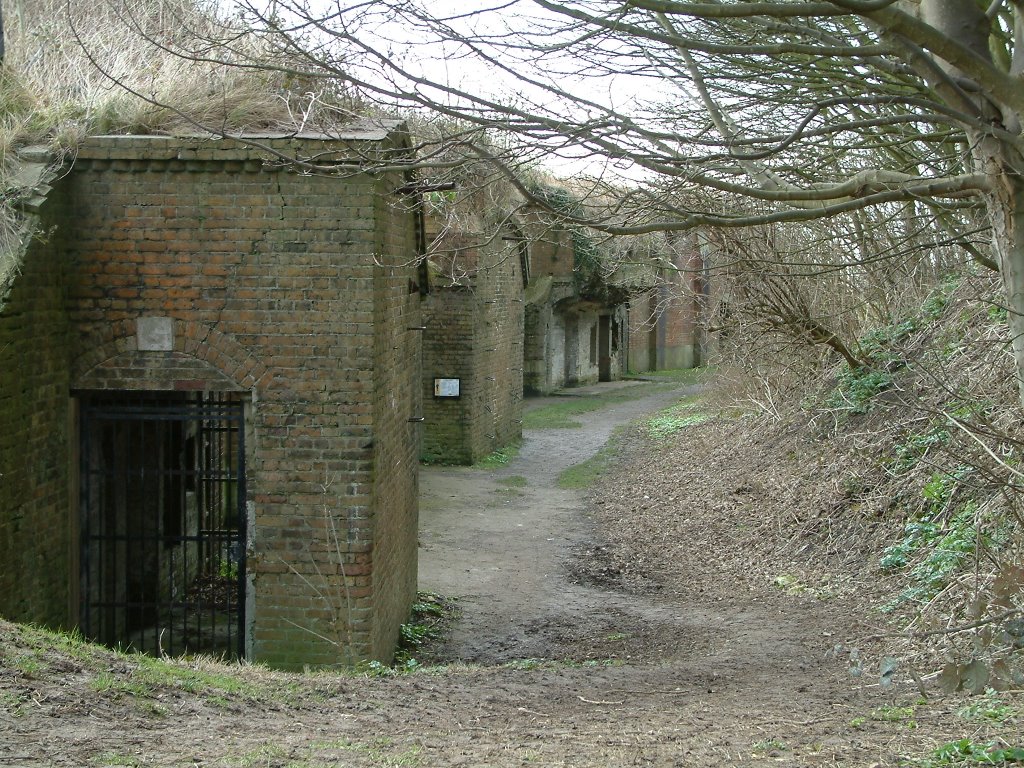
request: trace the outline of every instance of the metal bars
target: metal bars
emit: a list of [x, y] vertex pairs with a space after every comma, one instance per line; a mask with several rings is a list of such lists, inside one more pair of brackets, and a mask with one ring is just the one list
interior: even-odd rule
[[202, 653], [232, 658], [244, 657], [245, 555], [246, 508], [245, 487], [244, 403], [237, 393], [123, 392], [82, 393], [80, 413], [80, 561], [81, 629], [86, 636], [104, 643], [149, 653], [173, 655]]

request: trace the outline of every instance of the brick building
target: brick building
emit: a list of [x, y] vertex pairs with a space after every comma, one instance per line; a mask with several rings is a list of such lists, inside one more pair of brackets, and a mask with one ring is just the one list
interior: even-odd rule
[[524, 392], [534, 395], [544, 395], [564, 387], [620, 379], [626, 370], [626, 294], [618, 291], [596, 270], [589, 267], [580, 251], [581, 241], [569, 230], [557, 224], [539, 212], [531, 212], [523, 222], [530, 242], [529, 281], [525, 301]]
[[472, 463], [520, 438], [523, 394], [547, 394], [564, 387], [618, 379], [625, 373], [627, 332], [627, 292], [608, 284], [600, 269], [588, 268], [577, 247], [588, 242], [552, 220], [551, 215], [535, 209], [514, 216], [490, 215], [502, 225], [487, 227], [470, 211], [428, 219], [429, 261], [431, 269], [431, 289], [424, 306], [424, 459], [446, 463]]
[[[417, 467], [420, 409], [420, 275], [415, 264], [420, 222], [399, 173], [366, 173], [361, 165], [411, 151], [401, 123], [374, 121], [339, 136], [249, 137], [245, 142], [171, 137], [96, 137], [85, 142], [68, 171], [34, 207], [35, 238], [26, 250], [0, 319], [0, 615], [57, 626], [80, 626], [89, 636], [150, 651], [219, 653], [244, 656], [283, 668], [389, 658], [416, 589]], [[312, 158], [330, 174], [299, 173], [287, 158]]]
[[433, 462], [471, 464], [520, 439], [522, 432], [523, 293], [528, 266], [528, 244], [511, 223], [493, 232], [431, 231], [432, 218], [428, 225], [431, 290], [424, 303], [424, 402], [423, 459]]
[[672, 265], [646, 269], [644, 279], [634, 287], [629, 302], [628, 329], [628, 369], [635, 373], [672, 369], [691, 368], [704, 364], [706, 356], [701, 328], [701, 314], [708, 286], [696, 234], [666, 237], [661, 244], [662, 262], [667, 261]]

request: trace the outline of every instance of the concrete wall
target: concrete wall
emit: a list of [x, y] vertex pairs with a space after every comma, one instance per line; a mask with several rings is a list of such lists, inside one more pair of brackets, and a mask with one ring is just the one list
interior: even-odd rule
[[[575, 286], [571, 278], [558, 278], [547, 275], [536, 276], [536, 271], [525, 294], [525, 315], [523, 369], [523, 392], [529, 395], [546, 395], [565, 385], [565, 374], [567, 365], [567, 338], [572, 338], [572, 328], [567, 326], [565, 313], [556, 311], [556, 304], [569, 300], [575, 295]], [[531, 254], [532, 261], [536, 254]]]
[[[559, 386], [581, 386], [603, 381], [613, 381], [621, 378], [625, 372], [626, 308], [621, 306], [605, 307], [586, 302], [577, 302], [560, 311], [565, 338], [563, 368], [564, 374], [560, 382], [556, 379], [551, 382]], [[557, 334], [559, 328], [557, 323], [552, 331]], [[556, 340], [552, 338], [552, 347], [556, 347]]]
[[615, 291], [594, 276], [576, 252], [577, 242], [589, 245], [586, 235], [580, 232], [579, 241], [570, 230], [550, 222], [550, 215], [532, 209], [524, 215], [523, 228], [530, 241], [529, 283], [525, 297], [526, 302], [523, 376], [525, 393], [532, 395], [545, 395], [561, 388], [619, 379], [626, 372], [627, 354], [627, 314]]
[[[424, 306], [424, 427], [423, 458], [428, 461], [471, 464], [521, 438], [522, 415], [523, 283], [520, 243], [515, 238], [501, 239], [482, 234], [447, 233], [435, 239], [430, 252], [433, 273], [432, 288]], [[437, 378], [460, 379], [460, 397], [435, 397], [434, 386]]]
[[[0, 333], [18, 337], [19, 350], [38, 349], [41, 357], [19, 356], [19, 366], [34, 382], [31, 396], [49, 415], [17, 429], [38, 431], [53, 444], [39, 451], [56, 457], [51, 468], [32, 455], [22, 462], [4, 456], [3, 478], [26, 476], [24, 490], [8, 493], [0, 530], [14, 531], [0, 547], [16, 547], [27, 525], [43, 530], [42, 517], [60, 519], [45, 555], [54, 584], [47, 599], [8, 598], [5, 615], [57, 624], [68, 616], [69, 548], [69, 456], [76, 442], [67, 430], [69, 390], [230, 389], [245, 393], [249, 402], [248, 498], [250, 503], [251, 653], [255, 659], [283, 668], [344, 663], [363, 658], [387, 659], [415, 596], [417, 507], [416, 489], [419, 401], [419, 294], [415, 287], [415, 220], [408, 204], [394, 192], [405, 181], [398, 175], [302, 176], [238, 143], [157, 137], [101, 137], [88, 140], [51, 206], [61, 234], [44, 257], [29, 256], [28, 279], [16, 283], [10, 312], [0, 318]], [[358, 153], [401, 149], [401, 134], [372, 133], [333, 143], [312, 139], [264, 139], [285, 154], [333, 151], [323, 159], [350, 164]], [[163, 351], [139, 351], [139, 322], [167, 323], [171, 345]], [[52, 477], [44, 512], [19, 512], [12, 527], [10, 509], [39, 508], [38, 473]], [[4, 404], [0, 418], [14, 420], [27, 402]], [[31, 327], [14, 318], [31, 316]]]
[[524, 392], [533, 395], [545, 395], [563, 387], [580, 386], [602, 381], [618, 380], [625, 373], [627, 312], [623, 305], [607, 306], [580, 298], [574, 280], [564, 278], [542, 277], [535, 281], [527, 291], [524, 349]]

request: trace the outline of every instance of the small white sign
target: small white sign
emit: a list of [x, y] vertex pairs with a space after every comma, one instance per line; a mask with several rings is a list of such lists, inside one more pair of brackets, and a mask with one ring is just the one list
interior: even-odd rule
[[456, 378], [434, 378], [434, 396], [441, 398], [456, 398], [460, 397], [460, 379]]
[[142, 351], [174, 351], [173, 319], [169, 317], [151, 317], [139, 317], [136, 322], [137, 328], [137, 350]]

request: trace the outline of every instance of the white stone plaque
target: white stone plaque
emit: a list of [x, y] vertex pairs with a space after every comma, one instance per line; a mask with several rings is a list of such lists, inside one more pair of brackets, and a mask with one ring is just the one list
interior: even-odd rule
[[460, 379], [456, 378], [434, 378], [434, 396], [441, 398], [456, 398], [460, 397]]
[[139, 317], [137, 321], [137, 347], [139, 351], [172, 351], [174, 347], [173, 328], [173, 319], [169, 317]]

